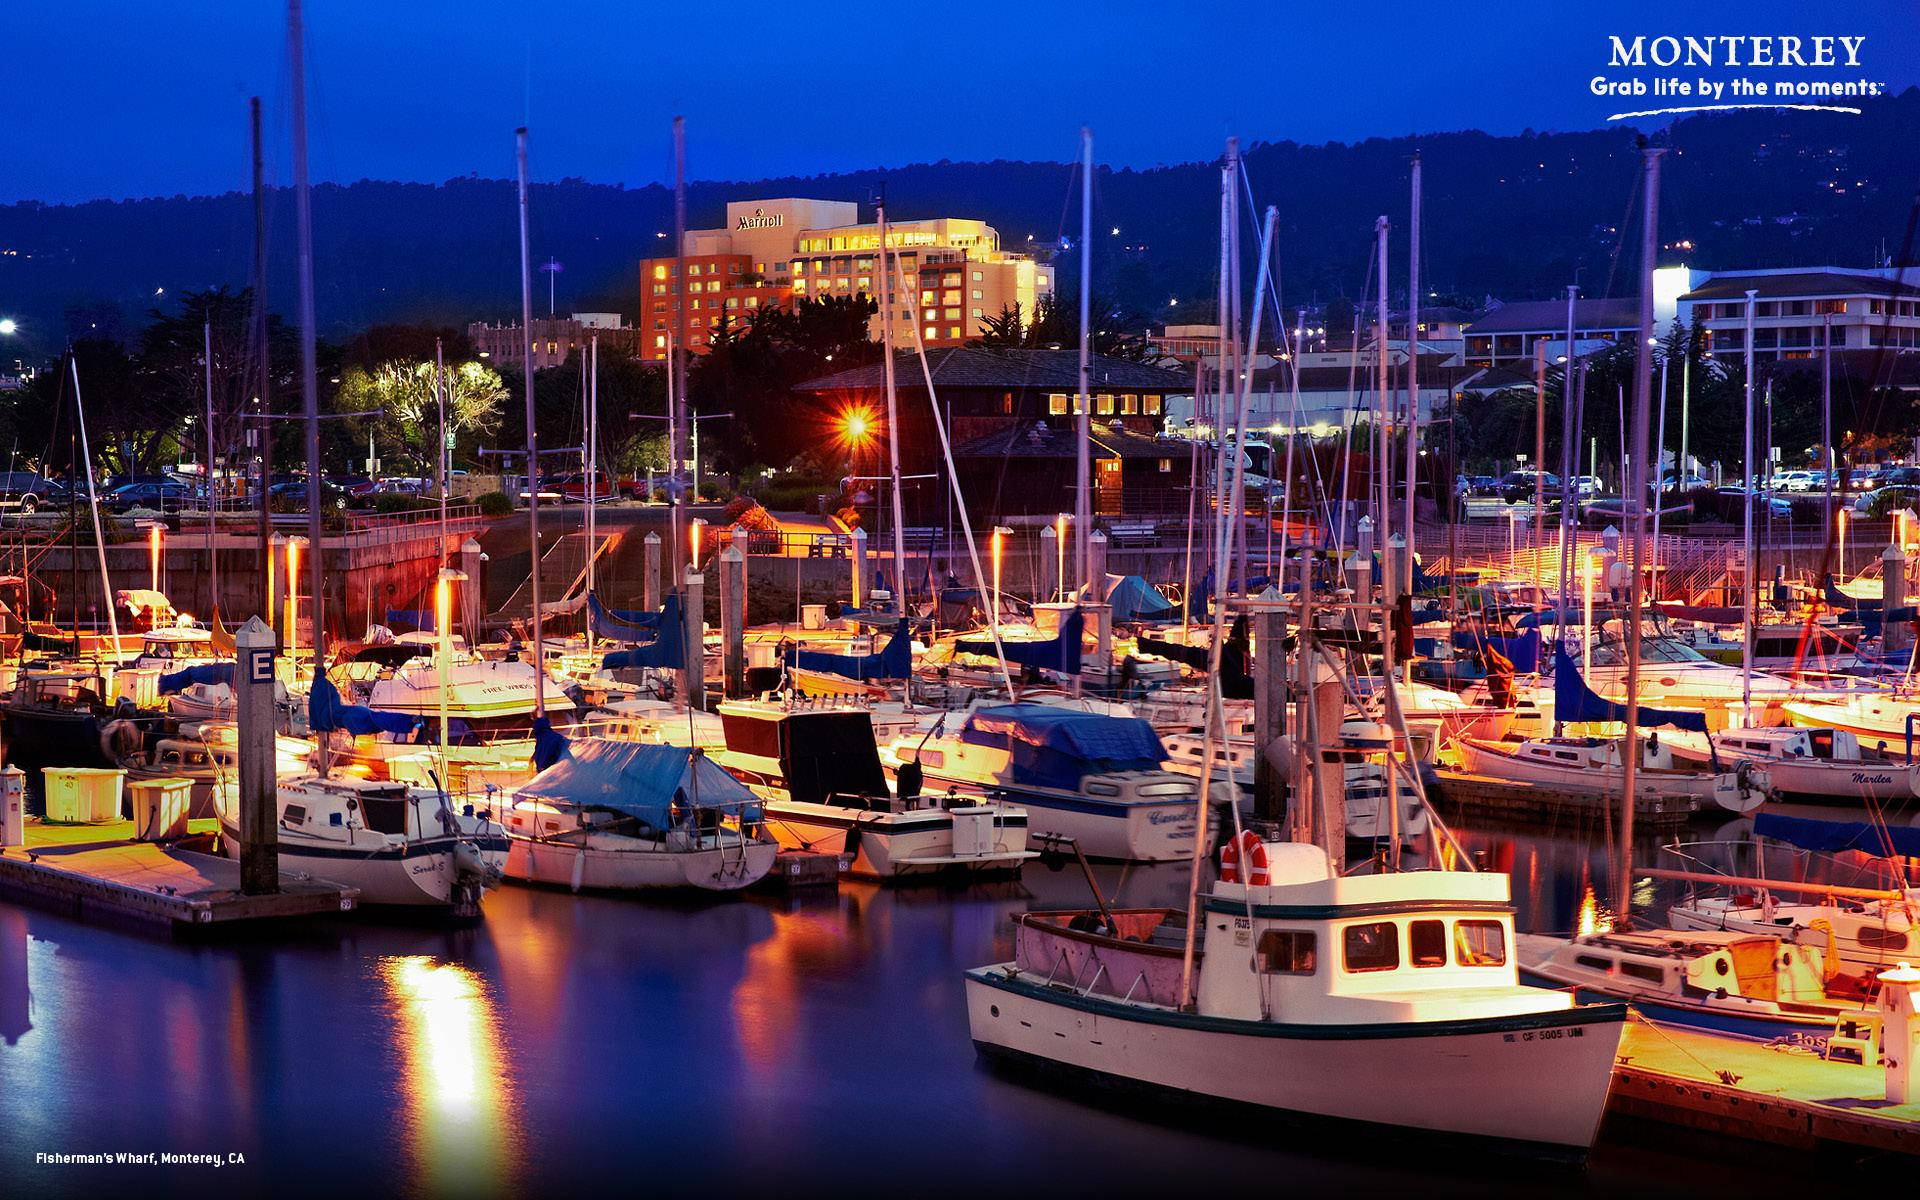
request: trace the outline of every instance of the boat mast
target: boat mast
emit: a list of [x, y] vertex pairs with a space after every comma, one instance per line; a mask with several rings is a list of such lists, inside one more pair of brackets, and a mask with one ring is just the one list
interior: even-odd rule
[[1407, 396], [1408, 400], [1404, 473], [1406, 492], [1404, 505], [1403, 536], [1406, 542], [1407, 579], [1400, 581], [1401, 588], [1410, 590], [1411, 568], [1415, 547], [1415, 494], [1417, 478], [1417, 431], [1419, 419], [1418, 360], [1419, 350], [1420, 270], [1422, 187], [1422, 159], [1417, 150], [1411, 160], [1411, 204], [1410, 208]]
[[[685, 503], [680, 486], [681, 469], [685, 460], [686, 416], [685, 332], [688, 327], [685, 242], [686, 236], [685, 161], [684, 117], [677, 116], [673, 119], [675, 300], [673, 328], [669, 339], [668, 470], [667, 491], [670, 517], [671, 575], [666, 592], [679, 592], [683, 585], [688, 556]], [[701, 680], [701, 664], [695, 663], [682, 671], [688, 677], [683, 692], [691, 704], [694, 690]], [[700, 614], [689, 614], [689, 620], [700, 621]]]
[[[1376, 221], [1378, 286], [1376, 298], [1376, 381], [1377, 411], [1373, 461], [1378, 484], [1375, 553], [1390, 567], [1392, 555], [1387, 548], [1391, 525], [1390, 435], [1392, 406], [1387, 349], [1389, 325], [1388, 284], [1389, 219], [1383, 214]], [[1385, 593], [1386, 571], [1381, 571], [1379, 580]]]
[[1634, 365], [1634, 399], [1629, 489], [1623, 498], [1623, 511], [1630, 514], [1631, 585], [1627, 652], [1625, 734], [1623, 741], [1623, 790], [1615, 915], [1624, 922], [1631, 911], [1632, 881], [1631, 877], [1636, 785], [1640, 754], [1638, 712], [1645, 588], [1642, 573], [1647, 522], [1646, 466], [1652, 381], [1650, 333], [1653, 323], [1653, 279], [1656, 262], [1660, 159], [1664, 150], [1649, 146], [1643, 150], [1645, 186], [1641, 274]]
[[[323, 680], [325, 655], [324, 588], [325, 574], [321, 514], [323, 480], [320, 457], [311, 199], [308, 159], [302, 0], [289, 0], [289, 44], [293, 117], [293, 162], [296, 220], [303, 405], [308, 476], [307, 482], [310, 591], [314, 688]], [[328, 768], [328, 738], [318, 739], [318, 774], [325, 779]], [[297, 581], [288, 579], [288, 600], [297, 595]]]
[[[1104, 599], [1104, 588], [1097, 588], [1091, 577], [1090, 527], [1091, 523], [1091, 410], [1093, 402], [1089, 370], [1091, 281], [1092, 139], [1090, 128], [1083, 126], [1081, 133], [1081, 209], [1078, 365], [1076, 411], [1077, 450], [1076, 459], [1075, 538], [1077, 574], [1088, 591], [1088, 600], [1095, 602]], [[1078, 694], [1080, 682], [1076, 675], [1075, 690]]]
[[1742, 681], [1743, 725], [1752, 726], [1751, 667], [1754, 627], [1756, 553], [1753, 514], [1756, 472], [1754, 466], [1754, 421], [1753, 414], [1755, 358], [1753, 344], [1757, 289], [1746, 289], [1744, 346], [1745, 364], [1743, 391], [1743, 406], [1745, 410], [1743, 470], [1746, 474], [1742, 494], [1744, 512], [1743, 531], [1743, 634]]
[[[1561, 447], [1560, 579], [1555, 617], [1555, 640], [1564, 646], [1570, 583], [1577, 556], [1577, 541], [1574, 530], [1576, 507], [1573, 474], [1576, 463], [1575, 415], [1577, 407], [1575, 388], [1575, 309], [1578, 287], [1570, 283], [1567, 288], [1567, 316], [1565, 352], [1563, 357]], [[1556, 710], [1554, 736], [1559, 736], [1565, 727]], [[1583, 627], [1582, 637], [1590, 636]]]
[[446, 380], [442, 339], [435, 337], [435, 395], [438, 423], [436, 458], [436, 471], [439, 496], [439, 512], [440, 566], [445, 566], [447, 551], [448, 492], [449, 488], [448, 469], [446, 407]]
[[206, 527], [209, 577], [210, 612], [216, 616], [219, 608], [218, 565], [215, 541], [217, 510], [217, 498], [215, 478], [215, 447], [213, 381], [213, 360], [210, 313], [203, 325], [203, 339], [205, 366], [206, 480], [207, 523]]
[[545, 717], [544, 684], [545, 665], [540, 581], [541, 561], [538, 521], [540, 479], [534, 391], [534, 348], [531, 321], [527, 147], [528, 129], [523, 126], [516, 131], [516, 151], [524, 360], [523, 385], [528, 493], [528, 527], [531, 550], [530, 579], [532, 654], [535, 682], [535, 718]]
[[[269, 399], [271, 368], [267, 318], [264, 197], [264, 178], [260, 98], [255, 96], [249, 102], [252, 152], [252, 193], [254, 228], [253, 233], [252, 324], [255, 373], [255, 435], [259, 448], [259, 502], [258, 559], [265, 573], [264, 594], [270, 598], [273, 590], [270, 581], [274, 570], [269, 492], [272, 480], [273, 436]], [[264, 615], [267, 625], [278, 628], [271, 610]]]
[[[586, 423], [586, 477], [587, 481], [586, 518], [587, 540], [586, 590], [589, 595], [595, 594], [595, 569], [599, 547], [597, 535], [597, 511], [598, 474], [597, 465], [598, 433], [598, 338], [596, 333], [590, 337], [588, 358], [589, 362], [588, 419]], [[590, 658], [594, 645], [594, 632], [589, 619], [584, 639]]]
[[[907, 613], [906, 565], [902, 487], [899, 449], [897, 392], [891, 314], [893, 307], [889, 284], [888, 229], [884, 186], [883, 182], [878, 193], [876, 205], [879, 240], [879, 287], [886, 411], [886, 421], [891, 495], [894, 601], [896, 610], [903, 618]], [[911, 689], [911, 673], [906, 686]]]

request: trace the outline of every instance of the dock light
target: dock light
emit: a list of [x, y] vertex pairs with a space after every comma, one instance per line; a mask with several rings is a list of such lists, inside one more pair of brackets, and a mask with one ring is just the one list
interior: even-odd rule
[[295, 535], [286, 538], [287, 561], [284, 641], [290, 661], [297, 661], [297, 616], [299, 581], [299, 564], [302, 548], [308, 546], [309, 539]]
[[1067, 514], [1061, 513], [1056, 516], [1056, 531], [1057, 579], [1061, 598], [1068, 593], [1065, 571], [1065, 550], [1067, 539], [1067, 529], [1070, 518]]
[[266, 566], [266, 622], [270, 627], [275, 623], [276, 609], [276, 566], [282, 552], [286, 539], [284, 534], [274, 533], [269, 540], [269, 554]]
[[1843, 579], [1847, 577], [1846, 559], [1846, 543], [1847, 509], [1843, 506], [1836, 511], [1838, 523], [1839, 577]]
[[468, 580], [467, 574], [456, 569], [443, 567], [438, 573], [435, 594], [435, 613], [439, 644], [438, 669], [439, 710], [438, 717], [441, 782], [443, 789], [451, 780], [447, 762], [449, 754], [449, 708], [452, 601], [452, 584]]
[[992, 531], [990, 544], [993, 582], [991, 622], [997, 638], [1000, 616], [1002, 585], [1002, 570], [1005, 539], [1012, 535], [1012, 530], [1004, 526], [995, 526]]
[[702, 529], [708, 523], [702, 518], [695, 517], [691, 522], [689, 528], [691, 560], [696, 569], [699, 565], [702, 537]]
[[161, 521], [149, 522], [150, 580], [150, 589], [155, 592], [161, 591], [161, 567], [163, 547], [163, 536], [164, 525]]

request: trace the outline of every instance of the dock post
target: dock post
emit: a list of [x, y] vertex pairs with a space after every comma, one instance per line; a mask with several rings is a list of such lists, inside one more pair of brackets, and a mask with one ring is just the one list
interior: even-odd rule
[[660, 604], [660, 581], [661, 539], [658, 532], [649, 532], [643, 540], [643, 606], [649, 611], [658, 611]]
[[1280, 594], [1271, 587], [1252, 605], [1253, 653], [1249, 665], [1254, 681], [1254, 810], [1256, 818], [1278, 822], [1284, 813], [1284, 779], [1268, 751], [1284, 734], [1287, 689], [1285, 676], [1287, 660], [1284, 650], [1286, 624]]
[[851, 535], [852, 547], [851, 580], [852, 606], [857, 609], [862, 607], [871, 589], [871, 577], [869, 573], [868, 546], [868, 536], [864, 528], [855, 527]]
[[470, 647], [478, 642], [482, 612], [483, 583], [482, 579], [483, 565], [488, 559], [476, 539], [468, 538], [460, 545], [458, 570], [465, 577], [460, 590], [459, 609]]
[[1362, 516], [1357, 525], [1357, 545], [1355, 553], [1347, 560], [1346, 567], [1350, 586], [1354, 592], [1355, 602], [1363, 605], [1370, 602], [1375, 552], [1374, 545], [1374, 524], [1370, 516]]
[[[1090, 578], [1086, 581], [1088, 590], [1087, 600], [1094, 603], [1105, 603], [1108, 595], [1106, 583], [1108, 576], [1107, 562], [1108, 558], [1109, 540], [1104, 531], [1094, 530], [1088, 538], [1089, 570]], [[1217, 591], [1224, 597], [1224, 587], [1218, 587]]]
[[1060, 598], [1059, 592], [1060, 586], [1057, 569], [1059, 564], [1059, 536], [1053, 524], [1042, 528], [1040, 536], [1038, 583], [1036, 601], [1041, 603], [1052, 602]]
[[240, 847], [241, 891], [249, 896], [279, 892], [277, 826], [277, 759], [275, 750], [274, 671], [275, 639], [273, 631], [256, 615], [235, 632], [236, 660], [233, 685], [236, 695], [238, 774], [238, 818]]
[[1337, 871], [1345, 866], [1346, 824], [1345, 789], [1345, 757], [1337, 747], [1345, 711], [1345, 703], [1342, 679], [1325, 660], [1316, 655], [1310, 667], [1310, 685], [1316, 740], [1312, 743], [1314, 754], [1311, 767], [1316, 771], [1319, 803], [1315, 812], [1315, 838]]
[[1877, 978], [1882, 986], [1878, 1004], [1884, 1014], [1885, 1098], [1889, 1104], [1902, 1105], [1911, 1101], [1913, 1094], [1911, 1085], [1915, 1053], [1920, 1052], [1920, 1012], [1916, 1011], [1920, 996], [1920, 971], [1901, 960], [1895, 968], [1878, 974]]
[[720, 616], [722, 633], [725, 695], [732, 699], [745, 694], [744, 634], [746, 619], [747, 564], [743, 549], [748, 535], [743, 528], [735, 525], [729, 545], [719, 555]]
[[1891, 651], [1905, 646], [1909, 639], [1910, 622], [1892, 620], [1894, 611], [1906, 606], [1906, 555], [1898, 543], [1889, 545], [1882, 555], [1883, 573], [1883, 605], [1882, 614], [1884, 621], [1882, 637], [1883, 650]]
[[1387, 599], [1396, 603], [1403, 597], [1411, 594], [1411, 563], [1407, 540], [1400, 532], [1389, 535], [1387, 546], [1385, 579], [1390, 581], [1391, 594]]
[[690, 563], [684, 572], [682, 593], [685, 601], [685, 663], [681, 675], [682, 688], [690, 707], [705, 710], [706, 692], [704, 666], [704, 574]]

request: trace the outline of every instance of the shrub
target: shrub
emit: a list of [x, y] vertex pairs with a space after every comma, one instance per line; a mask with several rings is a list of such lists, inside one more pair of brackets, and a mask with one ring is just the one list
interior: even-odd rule
[[478, 499], [478, 506], [482, 515], [489, 517], [499, 517], [511, 514], [514, 509], [513, 500], [504, 492], [497, 491], [483, 494]]
[[417, 496], [393, 493], [383, 493], [372, 496], [372, 508], [376, 513], [385, 514], [403, 513], [437, 508], [439, 501]]

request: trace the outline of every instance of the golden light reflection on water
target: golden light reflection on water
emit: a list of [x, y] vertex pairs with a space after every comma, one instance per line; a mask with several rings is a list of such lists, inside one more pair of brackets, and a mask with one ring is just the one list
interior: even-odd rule
[[512, 1190], [512, 1170], [517, 1157], [518, 1131], [514, 1116], [515, 1100], [496, 1024], [493, 1001], [485, 982], [468, 968], [427, 956], [384, 957], [378, 967], [396, 1016], [394, 1033], [402, 1062], [401, 1095], [414, 1171], [429, 1194], [471, 1195], [503, 1194]]

